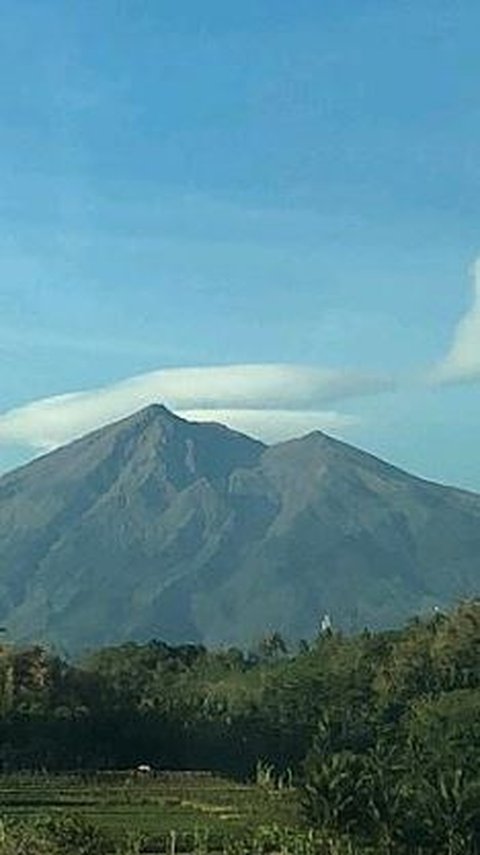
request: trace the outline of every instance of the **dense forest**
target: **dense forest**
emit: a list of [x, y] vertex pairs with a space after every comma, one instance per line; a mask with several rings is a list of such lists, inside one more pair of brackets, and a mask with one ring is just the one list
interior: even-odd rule
[[257, 649], [247, 653], [237, 649], [210, 651], [195, 645], [170, 646], [160, 641], [101, 649], [72, 664], [39, 647], [20, 649], [3, 642], [0, 658], [0, 762], [4, 773], [18, 770], [131, 769], [143, 762], [155, 769], [208, 769], [241, 779], [257, 776], [273, 787], [293, 783], [300, 788], [306, 826], [318, 829], [357, 853], [480, 853], [480, 601], [462, 603], [452, 614], [434, 613], [430, 619], [414, 619], [402, 630], [346, 636], [328, 629], [292, 651], [277, 633], [265, 638]]

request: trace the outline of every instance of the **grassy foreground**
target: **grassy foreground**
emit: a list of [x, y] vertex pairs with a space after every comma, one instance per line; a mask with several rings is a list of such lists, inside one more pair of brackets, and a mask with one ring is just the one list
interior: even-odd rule
[[171, 851], [173, 836], [176, 851], [192, 851], [201, 841], [204, 848], [216, 849], [231, 841], [242, 839], [266, 827], [278, 826], [291, 828], [300, 826], [300, 814], [297, 796], [293, 789], [275, 789], [257, 785], [244, 785], [206, 773], [165, 772], [140, 778], [128, 773], [104, 773], [97, 775], [13, 775], [0, 777], [0, 794], [1, 814], [3, 819], [31, 819], [42, 816], [78, 816], [101, 829], [115, 846], [121, 843], [130, 835], [142, 841], [142, 849], [152, 852]]

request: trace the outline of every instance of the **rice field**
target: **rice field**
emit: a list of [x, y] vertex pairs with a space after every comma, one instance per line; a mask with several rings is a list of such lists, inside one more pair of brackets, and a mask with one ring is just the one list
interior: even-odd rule
[[0, 813], [2, 817], [22, 819], [48, 815], [80, 816], [104, 831], [114, 845], [132, 834], [142, 841], [142, 850], [150, 852], [191, 852], [195, 849], [214, 850], [222, 848], [226, 841], [238, 840], [272, 826], [295, 828], [301, 825], [298, 798], [294, 789], [238, 783], [209, 773], [162, 772], [143, 776], [118, 772], [86, 775], [80, 773], [60, 775], [40, 774], [0, 776]]

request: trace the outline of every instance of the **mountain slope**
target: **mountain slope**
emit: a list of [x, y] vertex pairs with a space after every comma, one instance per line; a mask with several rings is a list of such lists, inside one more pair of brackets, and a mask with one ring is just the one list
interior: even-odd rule
[[171, 641], [195, 640], [210, 643], [250, 643], [272, 628], [296, 638], [314, 633], [321, 613], [330, 612], [335, 623], [348, 629], [394, 624], [410, 614], [480, 592], [480, 496], [422, 481], [363, 452], [318, 433], [268, 448], [261, 443], [219, 425], [188, 423], [157, 404], [48, 455], [0, 479], [0, 619], [14, 639], [50, 641], [71, 649], [134, 638], [161, 637]]

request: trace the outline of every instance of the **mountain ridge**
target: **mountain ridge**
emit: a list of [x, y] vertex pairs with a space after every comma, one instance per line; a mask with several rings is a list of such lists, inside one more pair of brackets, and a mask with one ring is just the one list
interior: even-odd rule
[[319, 431], [271, 446], [216, 423], [190, 422], [154, 404], [63, 446], [0, 478], [0, 619], [15, 640], [51, 642], [72, 649], [130, 639], [143, 640], [154, 635], [169, 641], [250, 644], [269, 631], [280, 630], [291, 639], [312, 635], [323, 612], [331, 612], [336, 625], [348, 630], [397, 624], [416, 611], [449, 604], [457, 598], [480, 592], [480, 495], [428, 481]]

